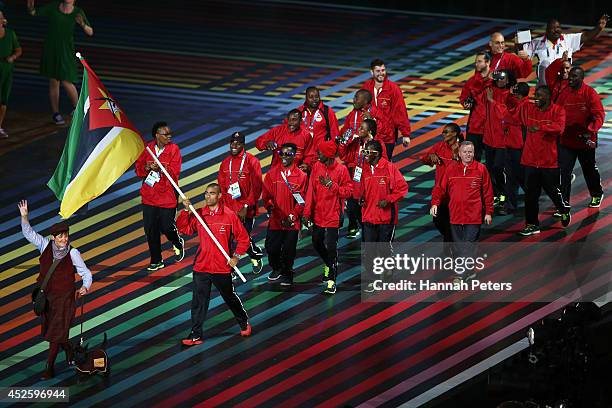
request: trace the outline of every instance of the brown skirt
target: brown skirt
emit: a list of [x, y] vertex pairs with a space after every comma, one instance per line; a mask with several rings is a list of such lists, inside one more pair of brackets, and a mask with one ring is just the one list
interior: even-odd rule
[[45, 340], [52, 342], [63, 343], [68, 341], [70, 327], [75, 314], [75, 291], [73, 290], [66, 293], [47, 293], [47, 299], [48, 303], [47, 310], [42, 314], [41, 333]]

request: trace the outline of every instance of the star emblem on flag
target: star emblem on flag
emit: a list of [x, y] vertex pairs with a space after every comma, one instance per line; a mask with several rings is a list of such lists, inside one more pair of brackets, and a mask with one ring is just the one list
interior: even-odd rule
[[98, 108], [103, 109], [110, 110], [117, 120], [121, 123], [121, 111], [115, 101], [105, 93], [103, 89], [99, 88], [98, 89], [103, 98], [97, 98], [97, 100], [101, 100], [106, 101]]

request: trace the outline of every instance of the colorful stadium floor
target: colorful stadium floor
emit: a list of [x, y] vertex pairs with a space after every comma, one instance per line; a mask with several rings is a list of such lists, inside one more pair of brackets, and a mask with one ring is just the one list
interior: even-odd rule
[[[265, 273], [255, 276], [243, 262], [248, 282], [236, 287], [251, 317], [254, 333], [249, 339], [240, 338], [235, 321], [218, 295], [212, 300], [203, 345], [185, 350], [178, 342], [190, 329], [191, 267], [198, 240], [187, 239], [187, 258], [151, 274], [145, 270], [149, 262], [138, 193], [140, 183], [131, 169], [71, 222], [71, 237], [94, 274], [93, 292], [87, 296], [85, 337], [94, 345], [107, 333], [112, 376], [79, 379], [59, 356], [54, 380], [38, 382], [46, 360], [47, 343], [40, 340], [38, 320], [30, 308], [30, 293], [38, 271], [37, 252], [20, 234], [17, 201], [29, 199], [31, 224], [41, 233], [58, 221], [58, 203], [46, 185], [60, 156], [67, 129], [52, 134], [40, 114], [48, 111], [45, 81], [37, 72], [46, 23], [28, 16], [23, 9], [8, 9], [7, 17], [20, 38], [25, 54], [16, 67], [8, 124], [32, 117], [32, 126], [11, 136], [18, 140], [0, 141], [1, 162], [0, 235], [0, 386], [70, 386], [70, 404], [78, 407], [139, 406], [420, 406], [525, 348], [524, 328], [563, 307], [565, 303], [458, 303], [442, 302], [361, 303], [359, 283], [360, 242], [345, 239], [346, 229], [341, 229], [339, 287], [335, 297], [323, 297], [319, 283], [322, 267], [306, 236], [299, 241], [295, 290], [283, 293], [268, 284]], [[352, 95], [369, 76], [368, 64], [375, 56], [385, 59], [390, 78], [403, 88], [414, 136], [409, 150], [397, 145], [394, 158], [410, 185], [410, 194], [401, 202], [396, 241], [440, 241], [428, 212], [434, 171], [416, 158], [439, 138], [441, 126], [453, 121], [465, 126], [467, 115], [457, 102], [462, 83], [471, 75], [474, 52], [483, 47], [493, 30], [510, 36], [519, 27], [542, 32], [543, 24], [327, 5], [313, 7], [304, 2], [180, 2], [176, 8], [135, 6], [137, 2], [125, 2], [109, 14], [104, 2], [82, 2], [96, 33], [91, 39], [78, 34], [75, 42], [130, 118], [148, 140], [152, 122], [168, 120], [184, 158], [180, 185], [193, 201], [201, 202], [204, 185], [215, 180], [219, 163], [228, 152], [227, 137], [234, 131], [246, 132], [248, 149], [260, 159], [265, 173], [271, 157], [254, 149], [255, 138], [281, 121], [286, 112], [302, 103], [305, 87], [316, 84], [341, 121], [351, 109]], [[609, 198], [598, 210], [586, 208], [589, 194], [578, 166], [573, 191], [574, 219], [566, 231], [553, 221], [551, 202], [542, 196], [542, 234], [525, 242], [611, 242]], [[607, 113], [611, 106], [610, 36], [576, 54], [576, 62], [587, 70], [586, 81], [602, 95]], [[516, 243], [523, 217], [496, 217], [492, 226], [484, 227], [482, 241]], [[612, 154], [612, 122], [608, 113], [600, 136], [599, 159]], [[609, 160], [599, 160], [605, 192], [609, 192], [612, 165]], [[264, 240], [266, 217], [257, 218], [256, 240]], [[70, 335], [78, 336], [76, 325]]]

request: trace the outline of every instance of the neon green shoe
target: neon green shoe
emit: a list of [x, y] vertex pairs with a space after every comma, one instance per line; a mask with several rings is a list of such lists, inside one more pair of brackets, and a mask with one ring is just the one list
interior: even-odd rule
[[332, 280], [327, 280], [325, 288], [323, 292], [325, 294], [335, 294], [336, 292], [336, 285], [334, 281]]

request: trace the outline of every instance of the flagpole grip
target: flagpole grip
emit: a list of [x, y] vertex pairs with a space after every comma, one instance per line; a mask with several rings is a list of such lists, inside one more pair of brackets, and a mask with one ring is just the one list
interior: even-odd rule
[[[228, 262], [231, 258], [230, 257], [222, 246], [218, 241], [211, 231], [208, 226], [201, 217], [194, 207], [190, 203], [189, 209], [194, 215], [208, 234]], [[147, 145], [146, 149], [150, 155], [154, 160], [160, 168], [163, 173], [168, 179], [174, 188], [179, 194], [183, 200], [187, 199], [187, 198], [171, 176], [170, 175], [154, 153]], [[243, 282], [246, 282], [246, 278], [244, 276], [240, 271], [237, 266], [232, 267], [236, 273]]]

